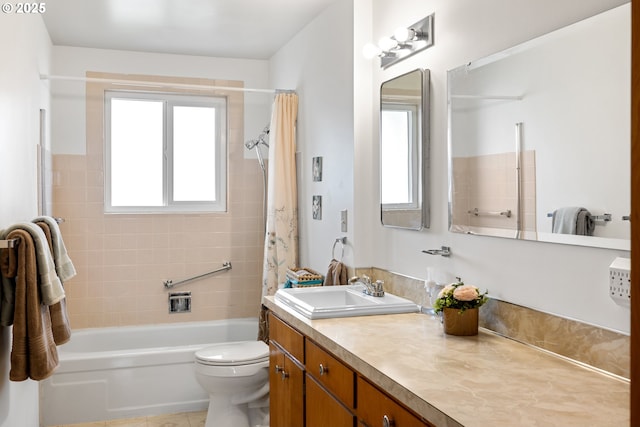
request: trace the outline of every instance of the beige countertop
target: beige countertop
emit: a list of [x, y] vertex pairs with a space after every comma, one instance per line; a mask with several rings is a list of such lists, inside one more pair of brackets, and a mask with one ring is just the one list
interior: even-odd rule
[[439, 321], [426, 314], [405, 314], [310, 320], [275, 302], [272, 297], [265, 297], [263, 303], [277, 315], [338, 357], [407, 406], [438, 426], [493, 427], [557, 426], [566, 427], [606, 427], [629, 426], [630, 387], [629, 382], [481, 329], [477, 337], [458, 337], [445, 335]]

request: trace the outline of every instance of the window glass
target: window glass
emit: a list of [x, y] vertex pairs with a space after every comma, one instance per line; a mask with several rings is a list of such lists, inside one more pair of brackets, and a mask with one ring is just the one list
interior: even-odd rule
[[108, 91], [106, 95], [105, 121], [107, 131], [105, 149], [106, 166], [105, 173], [105, 211], [110, 212], [157, 212], [226, 211], [226, 98], [148, 93]]
[[381, 173], [385, 176], [393, 179], [385, 179], [382, 183], [381, 194], [382, 204], [406, 204], [412, 202], [411, 161], [411, 140], [410, 129], [412, 129], [410, 111], [396, 110], [383, 110], [381, 116], [381, 129], [384, 134], [380, 137], [386, 143], [381, 146]]
[[209, 107], [173, 106], [173, 201], [216, 201], [216, 178], [215, 173], [216, 147], [215, 143], [216, 113], [215, 108]]

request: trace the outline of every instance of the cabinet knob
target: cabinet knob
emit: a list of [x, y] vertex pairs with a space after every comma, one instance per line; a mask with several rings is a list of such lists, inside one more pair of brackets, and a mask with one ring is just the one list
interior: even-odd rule
[[395, 422], [386, 415], [384, 415], [383, 418], [382, 426], [385, 427], [393, 427], [395, 426]]
[[320, 376], [324, 375], [329, 373], [329, 370], [328, 366], [323, 366], [325, 365], [321, 364], [319, 366], [319, 372]]
[[283, 371], [283, 368], [276, 364], [274, 368], [275, 372], [275, 373], [279, 373]]
[[289, 374], [283, 370], [281, 370], [281, 378], [283, 382], [287, 377], [288, 379], [289, 375]]

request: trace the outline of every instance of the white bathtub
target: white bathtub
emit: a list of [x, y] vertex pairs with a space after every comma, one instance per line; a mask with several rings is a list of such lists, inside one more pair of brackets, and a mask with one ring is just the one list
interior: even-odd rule
[[86, 329], [73, 332], [70, 342], [59, 347], [60, 365], [52, 377], [40, 383], [40, 399], [41, 425], [47, 426], [191, 411], [207, 410], [208, 396], [196, 381], [194, 374], [194, 353], [199, 349], [218, 342], [253, 340], [257, 339], [258, 321], [254, 318], [144, 326]]

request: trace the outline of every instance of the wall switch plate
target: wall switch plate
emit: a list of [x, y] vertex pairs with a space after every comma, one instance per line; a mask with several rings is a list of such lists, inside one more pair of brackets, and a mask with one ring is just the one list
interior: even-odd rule
[[631, 292], [630, 269], [630, 259], [617, 257], [609, 267], [609, 293], [611, 297], [617, 304], [625, 306], [630, 306]]
[[341, 232], [347, 232], [347, 223], [348, 217], [347, 219], [348, 212], [346, 209], [340, 212], [341, 216], [340, 222], [341, 224]]

